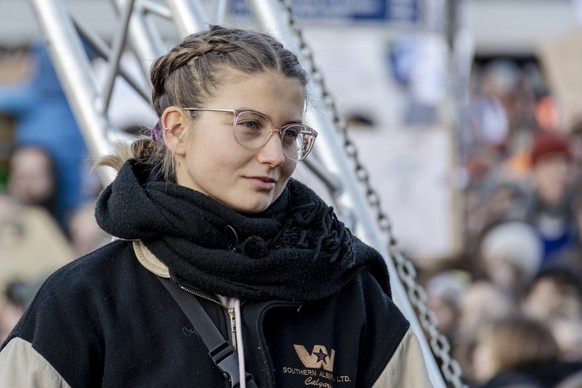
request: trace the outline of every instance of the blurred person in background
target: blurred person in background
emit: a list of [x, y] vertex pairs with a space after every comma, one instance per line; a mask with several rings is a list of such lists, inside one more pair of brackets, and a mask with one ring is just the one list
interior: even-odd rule
[[532, 281], [522, 305], [522, 311], [528, 316], [546, 325], [552, 333], [560, 350], [560, 360], [567, 365], [580, 365], [582, 361], [582, 284], [574, 271], [566, 265], [557, 263], [551, 263], [542, 268]]
[[56, 217], [57, 207], [57, 196], [58, 180], [56, 168], [54, 160], [51, 154], [44, 147], [37, 145], [22, 145], [14, 147], [11, 153], [8, 162], [8, 168], [7, 191], [9, 196], [19, 204], [31, 206], [36, 206], [45, 210], [58, 221]]
[[472, 134], [472, 143], [471, 150], [478, 153], [483, 150], [494, 151], [495, 155], [501, 151], [509, 134], [509, 118], [503, 102], [504, 98], [514, 86], [516, 79], [515, 68], [506, 62], [494, 62], [485, 66], [483, 70], [474, 73], [475, 82], [474, 89], [471, 99], [469, 127]]
[[482, 267], [483, 273], [512, 299], [515, 303], [519, 303], [529, 282], [538, 271], [542, 262], [543, 246], [536, 233], [535, 229], [530, 225], [521, 221], [506, 220], [493, 223], [486, 228], [477, 247], [476, 257]]
[[534, 137], [531, 152], [531, 174], [532, 196], [525, 209], [524, 220], [534, 226], [543, 244], [543, 263], [548, 262], [551, 257], [566, 248], [572, 241], [575, 235], [575, 224], [570, 201], [574, 181], [570, 150], [567, 137], [557, 132], [540, 131]]
[[516, 306], [513, 302], [513, 298], [505, 291], [501, 289], [494, 283], [486, 279], [478, 279], [467, 285], [461, 294], [459, 302], [460, 314], [458, 328], [461, 334], [465, 334], [470, 335], [474, 334], [481, 321], [502, 317], [507, 315], [515, 311]]
[[[471, 279], [470, 273], [464, 270], [452, 268], [438, 271], [428, 277], [425, 288], [427, 297], [427, 306], [433, 313], [435, 318], [438, 331], [445, 336], [449, 343], [452, 355], [460, 352], [458, 349], [463, 346], [462, 341], [465, 339], [459, 329], [461, 311], [460, 302], [462, 294], [470, 283]], [[437, 357], [436, 361], [442, 367], [441, 359]], [[425, 332], [425, 337], [430, 338], [430, 332]], [[457, 359], [458, 363], [463, 366], [463, 360]]]
[[504, 317], [514, 312], [517, 307], [513, 301], [513, 298], [491, 281], [483, 278], [479, 278], [474, 280], [465, 287], [460, 294], [459, 305], [459, 318], [455, 346], [453, 350], [453, 354], [460, 364], [466, 378], [471, 378], [471, 357], [475, 344], [476, 333], [479, 329], [482, 322]]
[[577, 318], [582, 316], [582, 284], [574, 271], [570, 267], [559, 264], [549, 264], [542, 267], [534, 277], [529, 285], [522, 303], [522, 308], [525, 314], [539, 320], [547, 322], [553, 318], [562, 317]]
[[560, 361], [560, 350], [550, 330], [541, 323], [535, 320], [521, 315], [515, 314], [488, 322], [483, 322], [478, 334], [473, 356], [473, 363], [472, 372], [474, 379], [475, 387], [483, 388], [506, 387], [541, 388], [552, 388], [572, 374], [582, 369], [580, 364], [564, 363]]
[[454, 343], [457, 339], [460, 311], [459, 302], [463, 291], [470, 281], [470, 276], [468, 272], [460, 270], [447, 270], [435, 274], [429, 278], [425, 287], [427, 295], [427, 305], [435, 315], [437, 322], [437, 327], [440, 333], [446, 336], [450, 343]]
[[11, 151], [8, 166], [6, 192], [0, 193], [0, 287], [11, 277], [23, 278], [34, 277], [40, 272], [54, 270], [73, 259], [74, 254], [69, 240], [54, 216], [56, 200], [56, 174], [52, 157], [45, 148], [37, 145], [18, 145]]
[[46, 148], [55, 161], [58, 179], [56, 217], [62, 228], [66, 231], [66, 219], [75, 208], [83, 202], [82, 189], [84, 177], [87, 171], [86, 167], [87, 148], [63, 90], [52, 65], [46, 46], [43, 42], [38, 42], [31, 47], [28, 74], [25, 79], [14, 83], [0, 85], [0, 112], [9, 117], [14, 118], [14, 132], [16, 144], [37, 144]]
[[482, 228], [484, 229], [493, 224], [504, 221], [517, 219], [523, 212], [528, 194], [528, 187], [524, 184], [506, 180], [502, 180], [498, 182], [492, 182], [491, 187], [485, 193], [483, 207]]
[[491, 225], [507, 220], [511, 220], [518, 219], [523, 216], [524, 208], [529, 195], [528, 187], [522, 184], [503, 180], [499, 181], [495, 180], [484, 185], [476, 190], [466, 193], [466, 199], [468, 215], [466, 225], [465, 248], [471, 256], [477, 251], [483, 235]]

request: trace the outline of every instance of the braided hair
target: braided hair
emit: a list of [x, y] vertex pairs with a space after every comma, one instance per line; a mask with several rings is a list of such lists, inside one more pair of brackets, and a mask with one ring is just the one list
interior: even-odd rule
[[[211, 25], [208, 29], [187, 36], [167, 53], [154, 61], [150, 68], [150, 77], [152, 84], [152, 105], [159, 119], [169, 106], [199, 107], [211, 97], [224, 80], [224, 70], [233, 70], [247, 74], [255, 74], [274, 69], [285, 76], [298, 79], [304, 87], [308, 81], [308, 76], [295, 55], [274, 38], [266, 34], [254, 31]], [[159, 122], [152, 129], [152, 137], [143, 137], [133, 142], [129, 149], [121, 149], [117, 155], [102, 158], [98, 165], [110, 166], [119, 169], [126, 159], [131, 157], [159, 167], [160, 179], [175, 181], [175, 168], [172, 154], [164, 145], [161, 139], [161, 126]]]

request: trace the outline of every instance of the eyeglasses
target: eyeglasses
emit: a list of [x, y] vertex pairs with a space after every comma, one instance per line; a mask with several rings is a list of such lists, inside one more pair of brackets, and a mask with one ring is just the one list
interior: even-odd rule
[[285, 125], [279, 128], [275, 128], [270, 118], [264, 114], [253, 110], [218, 109], [208, 108], [181, 108], [188, 111], [202, 111], [227, 112], [233, 114], [233, 131], [234, 137], [238, 144], [249, 149], [257, 149], [266, 144], [273, 132], [278, 132], [282, 143], [282, 148], [284, 156], [290, 160], [299, 161], [305, 159], [311, 151], [318, 134], [315, 130], [305, 125], [298, 123], [293, 123]]

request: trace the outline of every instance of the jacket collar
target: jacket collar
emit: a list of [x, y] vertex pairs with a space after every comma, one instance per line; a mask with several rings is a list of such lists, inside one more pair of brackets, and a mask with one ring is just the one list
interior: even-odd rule
[[158, 259], [146, 246], [144, 243], [138, 240], [133, 242], [133, 248], [137, 258], [141, 265], [154, 274], [161, 277], [166, 278], [170, 278], [169, 270], [167, 266]]

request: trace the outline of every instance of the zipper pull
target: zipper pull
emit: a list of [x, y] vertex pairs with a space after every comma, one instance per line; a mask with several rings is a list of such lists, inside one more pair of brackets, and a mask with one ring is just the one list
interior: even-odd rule
[[233, 308], [228, 308], [227, 311], [230, 319], [231, 339], [232, 345], [235, 351], [237, 351], [237, 341], [236, 324], [235, 309]]

